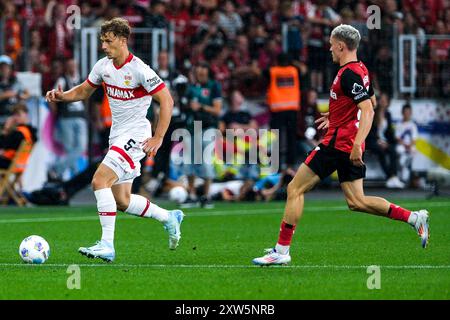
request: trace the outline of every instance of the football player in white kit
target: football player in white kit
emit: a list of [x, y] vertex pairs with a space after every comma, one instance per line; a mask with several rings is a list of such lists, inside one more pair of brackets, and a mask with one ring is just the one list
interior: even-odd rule
[[[164, 83], [150, 67], [129, 52], [127, 42], [130, 35], [130, 26], [124, 18], [115, 18], [102, 24], [100, 34], [103, 50], [107, 55], [95, 64], [87, 80], [78, 86], [64, 92], [60, 88], [47, 92], [46, 97], [47, 101], [62, 102], [72, 102], [86, 99], [100, 86], [104, 83], [112, 113], [112, 125], [109, 140], [109, 151], [93, 176], [92, 185], [95, 194], [102, 231], [102, 238], [94, 246], [78, 248], [80, 253], [90, 258], [99, 258], [110, 263], [115, 258], [114, 235], [116, 212], [118, 210], [137, 216], [156, 219], [163, 224], [169, 235], [169, 249], [175, 249], [178, 245], [181, 235], [180, 226], [184, 216], [183, 212], [179, 210], [169, 211], [159, 207], [140, 195], [131, 194], [132, 181], [140, 174], [140, 160], [147, 154], [155, 155], [162, 143], [170, 121], [174, 101]], [[156, 99], [160, 104], [161, 109], [159, 121], [153, 137], [150, 122], [145, 118], [152, 99]]]

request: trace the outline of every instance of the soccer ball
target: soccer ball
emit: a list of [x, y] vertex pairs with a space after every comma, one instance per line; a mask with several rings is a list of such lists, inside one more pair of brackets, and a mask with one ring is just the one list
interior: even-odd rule
[[23, 240], [20, 245], [19, 250], [19, 254], [23, 261], [27, 263], [37, 264], [41, 264], [45, 262], [49, 258], [50, 252], [50, 248], [48, 242], [43, 238], [39, 236], [35, 235], [31, 235]]
[[186, 200], [188, 196], [188, 192], [187, 191], [184, 187], [180, 186], [176, 186], [169, 191], [169, 200], [174, 201], [178, 204], [182, 203]]

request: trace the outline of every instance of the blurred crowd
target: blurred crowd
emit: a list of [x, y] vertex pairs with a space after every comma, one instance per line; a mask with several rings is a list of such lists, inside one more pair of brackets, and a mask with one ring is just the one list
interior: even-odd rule
[[[373, 1], [363, 0], [253, 0], [149, 0], [119, 1], [93, 0], [88, 1], [0, 0], [0, 17], [3, 21], [4, 53], [11, 57], [17, 70], [27, 70], [43, 73], [43, 91], [48, 90], [63, 72], [62, 60], [73, 56], [74, 30], [66, 26], [66, 19], [75, 11], [66, 9], [73, 4], [79, 5], [81, 16], [80, 27], [98, 27], [105, 20], [122, 15], [135, 27], [167, 28], [172, 24], [175, 32], [175, 47], [176, 65], [180, 71], [185, 72], [199, 61], [207, 60], [213, 67], [214, 77], [219, 81], [226, 96], [234, 88], [240, 88], [246, 96], [258, 96], [261, 92], [256, 82], [252, 81], [255, 73], [272, 65], [282, 48], [282, 24], [287, 25], [287, 50], [294, 59], [309, 66], [303, 81], [305, 87], [314, 87], [320, 94], [326, 91], [333, 74], [333, 68], [328, 55], [330, 30], [340, 23], [352, 24], [361, 32], [362, 40], [359, 55], [371, 71], [377, 88], [392, 95], [392, 79], [393, 49], [391, 44], [394, 25], [400, 33], [416, 34], [420, 39], [418, 69], [427, 68], [431, 71], [418, 86], [432, 92], [420, 92], [421, 95], [429, 95], [443, 86], [436, 85], [449, 79], [435, 79], [436, 75], [445, 74], [441, 69], [447, 66], [450, 41], [426, 41], [425, 34], [445, 35], [450, 33], [450, 8], [448, 2], [443, 0], [377, 0]], [[381, 9], [381, 29], [369, 31], [366, 24], [368, 16], [367, 7], [372, 4], [378, 5]], [[25, 31], [27, 35], [27, 43], [23, 43]]]
[[[407, 126], [407, 134], [395, 133], [387, 111], [393, 88], [393, 55], [392, 40], [394, 27], [399, 33], [416, 34], [419, 40], [418, 69], [429, 70], [420, 80], [417, 96], [448, 96], [450, 92], [449, 63], [450, 40], [426, 42], [425, 34], [449, 35], [450, 31], [450, 5], [445, 0], [374, 0], [291, 0], [180, 0], [90, 1], [0, 0], [0, 13], [4, 54], [0, 59], [0, 122], [6, 121], [17, 103], [27, 98], [28, 94], [14, 77], [14, 71], [29, 71], [42, 73], [42, 92], [61, 86], [65, 91], [81, 82], [73, 55], [75, 32], [65, 24], [71, 13], [69, 6], [76, 3], [81, 10], [81, 27], [99, 27], [103, 21], [120, 16], [126, 18], [133, 27], [158, 28], [173, 28], [175, 36], [175, 68], [170, 68], [168, 53], [163, 51], [158, 56], [158, 72], [174, 95], [175, 107], [172, 122], [164, 146], [155, 159], [146, 160], [143, 167], [151, 167], [150, 179], [145, 179], [145, 189], [153, 194], [181, 187], [187, 192], [177, 192], [178, 201], [209, 206], [213, 197], [227, 200], [270, 199], [285, 196], [287, 183], [292, 179], [296, 168], [313, 146], [320, 141], [322, 132], [316, 130], [314, 123], [320, 116], [317, 98], [326, 95], [337, 68], [329, 57], [329, 35], [333, 27], [343, 23], [351, 24], [359, 30], [362, 38], [358, 55], [370, 70], [373, 84], [381, 104], [368, 143], [368, 149], [378, 157], [389, 187], [403, 188], [410, 179], [410, 172], [403, 175], [398, 169], [399, 153], [405, 163], [410, 164], [411, 158], [404, 155], [413, 154], [417, 130]], [[259, 166], [229, 166], [217, 163], [211, 166], [180, 168], [170, 164], [170, 155], [173, 149], [169, 134], [178, 128], [192, 130], [195, 119], [203, 122], [203, 129], [218, 128], [224, 133], [226, 129], [256, 129], [266, 127], [280, 130], [280, 152], [281, 157], [280, 170], [271, 174], [261, 175]], [[58, 135], [67, 154], [49, 170], [52, 179], [61, 179], [69, 167], [71, 178], [82, 172], [76, 159], [87, 152], [88, 128], [91, 123], [101, 149], [107, 148], [108, 127], [112, 124], [103, 90], [98, 90], [90, 102], [50, 106], [58, 118]], [[297, 106], [275, 111], [269, 98], [262, 103], [268, 111], [256, 115], [250, 111], [249, 100], [276, 93], [271, 86], [272, 72], [276, 66], [292, 68], [299, 96]], [[381, 29], [369, 30], [367, 26], [367, 7], [373, 3], [381, 8]], [[155, 105], [147, 116], [157, 122], [158, 109]], [[138, 51], [138, 36], [132, 36], [129, 44]], [[411, 108], [405, 107], [404, 121], [410, 123]], [[265, 143], [274, 137], [265, 137]]]

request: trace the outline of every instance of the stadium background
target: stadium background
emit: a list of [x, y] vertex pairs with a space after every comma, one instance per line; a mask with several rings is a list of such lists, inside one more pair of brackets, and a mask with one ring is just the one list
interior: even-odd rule
[[[427, 179], [424, 188], [397, 192], [377, 189], [377, 194], [412, 210], [427, 208], [432, 214], [432, 243], [425, 251], [419, 246], [417, 237], [410, 229], [388, 220], [349, 211], [338, 189], [317, 190], [309, 194], [304, 216], [292, 245], [293, 264], [289, 267], [264, 269], [251, 266], [251, 258], [260, 255], [262, 248], [273, 244], [285, 202], [217, 203], [215, 210], [186, 209], [182, 244], [174, 254], [168, 250], [164, 231], [153, 224], [125, 215], [118, 215], [116, 264], [106, 265], [85, 259], [77, 253], [78, 246], [97, 239], [99, 228], [92, 191], [87, 187], [70, 207], [0, 207], [0, 284], [0, 299], [362, 299], [449, 299], [449, 197], [425, 199], [429, 192]], [[267, 127], [269, 115], [265, 100], [265, 90], [256, 74], [275, 63], [278, 53], [285, 50], [308, 71], [300, 77], [304, 100], [310, 88], [318, 91], [317, 107], [321, 110], [328, 108], [329, 84], [336, 70], [328, 53], [327, 36], [334, 25], [343, 22], [356, 26], [363, 36], [359, 56], [370, 69], [377, 97], [385, 92], [391, 97], [390, 110], [395, 124], [400, 122], [402, 105], [409, 101], [420, 132], [413, 169], [426, 178], [428, 171], [438, 168], [446, 175], [450, 169], [449, 90], [450, 9], [447, 2], [438, 0], [346, 1], [255, 1], [235, 0], [235, 10], [243, 25], [233, 38], [216, 28], [227, 2], [216, 0], [126, 1], [10, 1], [0, 0], [0, 55], [9, 55], [21, 90], [27, 89], [30, 96], [26, 100], [33, 125], [39, 129], [39, 136], [23, 178], [25, 191], [39, 190], [46, 183], [49, 168], [57, 159], [64, 159], [64, 150], [57, 138], [58, 120], [42, 97], [61, 74], [65, 62], [73, 57], [77, 63], [81, 82], [102, 52], [98, 50], [97, 27], [106, 19], [117, 16], [126, 17], [138, 33], [130, 40], [131, 51], [154, 66], [158, 50], [168, 49], [170, 64], [189, 79], [191, 68], [200, 60], [210, 61], [214, 76], [224, 88], [224, 111], [229, 107], [227, 96], [236, 87], [242, 92], [248, 109], [261, 127]], [[49, 241], [52, 251], [49, 261], [40, 267], [21, 264], [17, 251], [21, 239], [31, 234], [41, 235]], [[89, 146], [78, 160], [79, 171], [102, 155], [96, 110], [102, 97], [101, 93], [86, 103], [86, 121], [89, 125]], [[68, 290], [66, 269], [71, 264], [78, 264], [82, 271], [82, 290]], [[380, 265], [382, 272], [382, 290], [370, 290], [366, 286], [368, 265]], [[369, 161], [367, 185], [384, 186], [385, 177], [373, 156]], [[367, 7], [373, 4], [381, 8], [380, 29], [367, 29]], [[75, 3], [82, 10], [80, 29], [67, 28], [67, 22], [74, 12], [67, 8]], [[323, 73], [323, 87], [313, 83], [311, 67]], [[176, 204], [162, 201], [161, 206], [173, 209]], [[7, 108], [1, 108], [1, 116], [8, 117]]]
[[[56, 158], [65, 155], [61, 143], [54, 137], [57, 121], [41, 96], [54, 87], [56, 80], [63, 74], [65, 59], [75, 58], [80, 79], [85, 79], [92, 66], [102, 55], [99, 49], [98, 27], [104, 20], [117, 16], [125, 17], [134, 29], [135, 34], [130, 40], [131, 51], [157, 69], [157, 55], [160, 50], [168, 50], [170, 66], [189, 78], [192, 66], [201, 61], [210, 62], [213, 77], [221, 84], [225, 113], [227, 109], [230, 93], [237, 88], [242, 94], [248, 109], [261, 129], [268, 126], [269, 113], [265, 101], [265, 89], [259, 76], [261, 71], [274, 65], [279, 52], [288, 52], [296, 64], [304, 67], [305, 73], [301, 75], [301, 89], [304, 101], [309, 89], [315, 89], [318, 94], [317, 106], [321, 110], [327, 110], [327, 91], [337, 69], [330, 60], [328, 40], [331, 29], [340, 23], [349, 23], [360, 31], [362, 39], [358, 54], [370, 70], [377, 96], [386, 92], [392, 99], [390, 109], [394, 122], [401, 122], [401, 106], [407, 102], [412, 103], [414, 120], [418, 125], [420, 134], [412, 167], [414, 171], [424, 174], [432, 167], [450, 168], [449, 122], [450, 112], [448, 105], [450, 64], [449, 8], [444, 1], [292, 1], [189, 1], [176, 0], [172, 1], [117, 1], [110, 3], [103, 1], [2, 1], [2, 13], [0, 23], [0, 52], [12, 58], [18, 81], [31, 95], [26, 102], [30, 110], [32, 124], [40, 130], [40, 140], [33, 152], [28, 170], [24, 173], [24, 191], [31, 191], [41, 188], [47, 178], [47, 171]], [[98, 155], [97, 104], [93, 98], [86, 105], [86, 118], [89, 130], [89, 145], [79, 162], [80, 171]], [[381, 10], [379, 29], [369, 29], [367, 21], [372, 12], [366, 8], [376, 4]], [[368, 179], [383, 180], [383, 174], [377, 161], [370, 161]], [[183, 97], [177, 97], [176, 105], [182, 105]], [[79, 12], [81, 20], [73, 22]]]

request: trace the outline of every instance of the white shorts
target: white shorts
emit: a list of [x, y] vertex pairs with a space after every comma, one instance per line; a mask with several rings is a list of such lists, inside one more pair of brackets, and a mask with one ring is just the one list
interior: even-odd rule
[[143, 150], [141, 144], [146, 138], [138, 138], [126, 135], [128, 136], [119, 137], [110, 142], [110, 147], [108, 152], [102, 162], [104, 164], [113, 170], [118, 177], [118, 179], [115, 184], [130, 183], [141, 174], [141, 169], [140, 160], [144, 158], [146, 154]]

